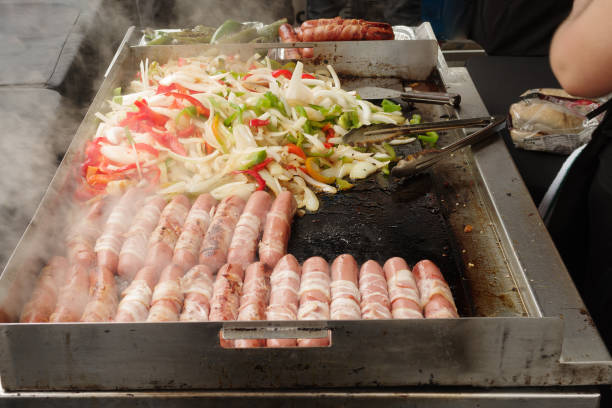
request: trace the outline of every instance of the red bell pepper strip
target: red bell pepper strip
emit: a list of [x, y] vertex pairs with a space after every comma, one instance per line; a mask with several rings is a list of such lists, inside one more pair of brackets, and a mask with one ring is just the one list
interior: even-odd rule
[[196, 128], [194, 124], [191, 124], [188, 128], [178, 131], [177, 130], [177, 134], [178, 138], [184, 138], [192, 136], [195, 132]]
[[152, 137], [161, 145], [180, 155], [186, 156], [186, 152], [183, 146], [179, 142], [177, 136], [173, 134], [168, 132], [164, 133], [151, 132]]
[[301, 78], [304, 79], [316, 79], [313, 75], [309, 74], [302, 74]]
[[249, 122], [249, 126], [254, 127], [266, 126], [267, 125], [270, 123], [269, 119], [262, 120], [260, 119], [251, 119]]
[[245, 170], [237, 170], [232, 173], [238, 174], [241, 173], [248, 174], [255, 178], [258, 184], [257, 191], [264, 190], [266, 186], [266, 182], [265, 181], [261, 176], [258, 171], [252, 169], [249, 169]]
[[134, 146], [135, 147], [137, 151], [142, 151], [150, 154], [156, 157], [160, 156], [159, 155], [159, 151], [152, 146], [148, 144], [144, 143], [135, 143]]
[[334, 145], [331, 143], [327, 142], [323, 142], [323, 145], [328, 149], [332, 148]]
[[273, 77], [277, 78], [282, 75], [283, 76], [288, 79], [291, 79], [292, 75], [292, 74], [289, 70], [283, 69], [277, 69], [279, 70], [275, 70], [271, 73]]
[[197, 111], [199, 114], [204, 116], [209, 117], [210, 113], [209, 109], [204, 106], [200, 101], [193, 97], [189, 95], [176, 92], [168, 92], [170, 93], [166, 93], [166, 95], [174, 96], [175, 98], [180, 99], [184, 99], [188, 101], [196, 107]]
[[257, 172], [262, 170], [267, 167], [268, 164], [274, 160], [271, 158], [266, 158], [264, 161], [251, 167], [250, 170], [253, 170]]
[[306, 159], [306, 155], [302, 149], [296, 145], [291, 143], [290, 143], [286, 145], [288, 149], [288, 152], [296, 155], [300, 157], [305, 160]]
[[149, 119], [154, 125], [159, 126], [164, 126], [169, 119], [169, 117], [154, 111], [149, 107], [147, 102], [143, 99], [137, 100], [133, 103], [138, 107], [140, 113], [144, 115], [146, 119]]

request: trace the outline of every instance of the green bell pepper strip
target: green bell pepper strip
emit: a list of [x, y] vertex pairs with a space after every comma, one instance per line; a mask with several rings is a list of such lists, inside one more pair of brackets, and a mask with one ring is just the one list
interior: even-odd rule
[[424, 135], [419, 135], [417, 136], [420, 141], [426, 146], [432, 148], [434, 148], [439, 138], [439, 135], [435, 132], [426, 132], [426, 134]]
[[385, 142], [381, 145], [389, 156], [391, 161], [396, 161], [397, 159], [397, 155], [393, 147], [389, 144]]
[[352, 188], [355, 185], [345, 180], [340, 178], [336, 178], [335, 182], [339, 190], [344, 191]]
[[381, 106], [382, 106], [384, 112], [389, 113], [395, 112], [397, 111], [401, 111], [401, 106], [390, 101], [391, 100], [384, 99], [382, 102]]
[[421, 115], [417, 114], [413, 114], [409, 121], [410, 124], [419, 124], [422, 122], [422, 118]]
[[262, 150], [255, 152], [251, 157], [248, 163], [240, 168], [240, 170], [245, 170], [257, 165], [263, 162], [267, 158], [267, 154], [266, 150]]
[[322, 153], [310, 151], [306, 154], [310, 157], [316, 157], [327, 158], [331, 156], [334, 152], [334, 149], [330, 147], [329, 151]]

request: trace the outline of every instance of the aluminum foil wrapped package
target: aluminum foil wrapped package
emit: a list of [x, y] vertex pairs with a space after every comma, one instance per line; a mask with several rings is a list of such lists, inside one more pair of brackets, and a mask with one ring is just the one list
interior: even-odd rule
[[510, 133], [515, 146], [527, 150], [543, 151], [561, 154], [569, 154], [575, 149], [589, 141], [592, 133], [599, 123], [598, 117], [588, 121], [586, 114], [599, 106], [600, 101], [571, 96], [561, 89], [534, 89], [527, 91], [521, 95], [522, 100], [512, 105], [509, 110], [510, 122]]

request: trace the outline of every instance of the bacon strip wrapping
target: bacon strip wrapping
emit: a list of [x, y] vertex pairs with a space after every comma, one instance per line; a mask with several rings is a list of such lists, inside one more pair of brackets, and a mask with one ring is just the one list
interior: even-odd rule
[[[236, 320], [238, 316], [242, 291], [244, 272], [241, 266], [236, 264], [226, 264], [219, 269], [213, 288], [213, 296], [210, 303], [211, 307], [209, 318], [210, 321], [231, 321]], [[220, 342], [223, 347], [233, 347], [233, 341], [225, 339], [221, 337]]]
[[210, 304], [213, 294], [213, 272], [206, 265], [196, 265], [187, 272], [181, 279], [181, 286], [184, 298], [183, 310], [180, 316], [180, 321], [209, 321]]
[[259, 246], [259, 259], [269, 267], [274, 268], [279, 259], [285, 255], [287, 251], [287, 247], [290, 236], [292, 220], [297, 208], [296, 200], [290, 191], [283, 191], [275, 199], [270, 210], [267, 215], [262, 239]]
[[339, 17], [328, 19], [308, 20], [302, 23], [298, 36], [300, 41], [305, 42], [334, 41], [382, 40], [394, 40], [394, 35], [393, 30], [390, 24], [382, 22], [372, 22], [359, 19], [343, 19]]
[[272, 198], [266, 191], [256, 191], [250, 196], [236, 225], [227, 256], [227, 262], [240, 264], [245, 268], [254, 261], [257, 253], [257, 246], [265, 224], [267, 214], [272, 203]]
[[41, 271], [29, 301], [25, 305], [22, 310], [20, 320], [21, 323], [48, 322], [50, 316], [55, 309], [59, 291], [65, 281], [67, 272], [69, 267], [67, 259], [63, 257], [54, 256], [49, 262]]
[[144, 266], [136, 275], [128, 287], [123, 291], [121, 300], [118, 306], [115, 321], [120, 322], [141, 322], [146, 320], [149, 312], [153, 290], [159, 278], [159, 269], [153, 266]]
[[[276, 265], [270, 277], [271, 288], [269, 305], [266, 312], [267, 320], [296, 320], [297, 316], [299, 300], [300, 276], [301, 269], [299, 263], [293, 255], [289, 254], [281, 258]], [[297, 339], [267, 339], [267, 347], [295, 347], [297, 344]]]
[[354, 258], [348, 254], [344, 254], [337, 257], [332, 264], [331, 269], [332, 281], [330, 286], [331, 290], [330, 318], [334, 320], [356, 320], [361, 319], [360, 296], [359, 290], [357, 286], [358, 282], [358, 267]]
[[88, 210], [85, 216], [75, 223], [68, 233], [66, 239], [67, 257], [70, 264], [82, 264], [87, 267], [93, 266], [96, 260], [96, 254], [94, 250], [97, 238], [102, 234], [102, 220], [106, 201], [101, 200], [94, 203]]
[[109, 269], [99, 265], [91, 276], [89, 300], [84, 310], [81, 320], [83, 322], [107, 322], [112, 321], [117, 311], [118, 299], [117, 288], [114, 275]]
[[192, 267], [197, 263], [198, 259], [199, 250], [205, 234], [211, 222], [213, 212], [214, 208], [217, 204], [217, 200], [209, 194], [205, 193], [200, 195], [196, 200], [190, 210], [185, 221], [183, 230], [177, 241], [174, 252], [173, 262], [181, 267], [186, 271]]
[[388, 288], [392, 309], [392, 315], [394, 319], [400, 319], [423, 318], [422, 308], [419, 291], [413, 275], [404, 259], [398, 257], [394, 257], [386, 261], [383, 267], [387, 281]]
[[[293, 28], [290, 24], [284, 23], [279, 28], [279, 36], [282, 42], [287, 43], [294, 43], [300, 41], [296, 33]], [[293, 48], [287, 49], [287, 47], [284, 51], [284, 59], [300, 59], [301, 55], [301, 50]]]
[[183, 195], [176, 195], [162, 211], [159, 222], [152, 234], [149, 240], [145, 265], [155, 267], [160, 270], [167, 266], [171, 262], [173, 255], [175, 246], [181, 232], [190, 207], [190, 203], [187, 197]]
[[75, 322], [79, 321], [88, 302], [89, 282], [88, 268], [81, 264], [76, 264], [71, 266], [68, 273], [65, 285], [60, 290], [55, 309], [48, 320], [51, 322]]
[[200, 254], [199, 263], [206, 265], [216, 272], [222, 265], [226, 263], [228, 250], [233, 236], [235, 227], [244, 208], [246, 203], [243, 199], [237, 196], [231, 196], [223, 199], [217, 208], [215, 214], [202, 243]]
[[119, 259], [117, 271], [119, 275], [130, 281], [134, 278], [135, 274], [144, 266], [147, 252], [147, 246], [149, 238], [152, 232], [157, 225], [162, 211], [166, 204], [166, 200], [160, 196], [154, 196], [137, 212], [133, 222], [127, 234], [119, 255]]
[[[328, 264], [322, 257], [312, 257], [303, 262], [299, 296], [299, 306], [297, 318], [300, 320], [328, 320], [330, 317], [330, 305], [331, 300], [330, 283], [330, 273]], [[329, 338], [317, 338], [313, 339], [297, 339], [297, 345], [301, 347], [321, 347], [328, 346], [330, 342]]]
[[[266, 319], [266, 308], [270, 294], [270, 285], [265, 265], [259, 261], [248, 266], [245, 273], [242, 295], [240, 299], [240, 308], [237, 320], [242, 321], [257, 321]], [[243, 348], [264, 347], [267, 342], [263, 339], [241, 339], [235, 341], [235, 348]]]
[[149, 322], [178, 321], [183, 305], [183, 293], [180, 284], [180, 280], [184, 274], [183, 268], [175, 264], [169, 264], [162, 272], [159, 281], [154, 289], [151, 302], [151, 306], [147, 320]]
[[432, 262], [428, 260], [422, 260], [415, 265], [413, 269], [414, 273], [420, 292], [420, 300], [424, 310], [424, 314], [426, 318], [455, 318], [459, 317], [455, 303], [450, 289], [438, 267]]
[[392, 319], [391, 306], [387, 288], [387, 284], [383, 270], [376, 261], [370, 260], [363, 264], [360, 270], [359, 281], [359, 288], [361, 296], [361, 309], [362, 319], [366, 319], [370, 320], [377, 319]]
[[125, 234], [131, 223], [134, 210], [139, 206], [143, 196], [142, 191], [138, 189], [130, 189], [121, 197], [119, 201], [112, 210], [107, 220], [102, 234], [96, 242], [95, 249], [97, 256], [97, 264], [106, 268], [116, 274], [118, 264], [120, 251], [123, 243]]

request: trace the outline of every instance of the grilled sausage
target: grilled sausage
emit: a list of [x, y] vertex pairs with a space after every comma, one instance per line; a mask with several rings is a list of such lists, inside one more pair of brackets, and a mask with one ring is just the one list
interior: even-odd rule
[[159, 278], [159, 269], [153, 266], [143, 266], [138, 272], [128, 287], [123, 291], [121, 300], [118, 306], [115, 322], [137, 322], [146, 321], [151, 303], [152, 292]]
[[[330, 316], [330, 308], [329, 304], [331, 300], [330, 285], [330, 273], [328, 264], [322, 257], [312, 257], [303, 262], [299, 296], [300, 298], [297, 318], [300, 320], [327, 320]], [[301, 347], [319, 347], [328, 346], [330, 342], [328, 338], [317, 338], [313, 339], [297, 339], [297, 345]]]
[[268, 214], [266, 220], [262, 239], [259, 246], [259, 259], [269, 267], [273, 268], [282, 256], [286, 254], [288, 242], [290, 237], [291, 227], [291, 223], [297, 207], [295, 199], [292, 193], [288, 191], [283, 191], [276, 197]]
[[272, 201], [271, 195], [264, 191], [256, 191], [250, 197], [247, 202], [235, 228], [228, 253], [227, 262], [232, 263], [240, 264], [245, 268], [255, 260], [258, 242], [265, 224], [266, 216], [270, 208]]
[[106, 201], [101, 200], [94, 203], [88, 210], [85, 216], [75, 223], [68, 233], [66, 241], [67, 253], [67, 257], [70, 264], [80, 263], [87, 267], [93, 266], [96, 260], [96, 255], [94, 248], [97, 239], [102, 232], [102, 221], [104, 209]]
[[232, 196], [224, 198], [217, 208], [215, 214], [203, 240], [202, 247], [200, 253], [199, 263], [206, 265], [215, 272], [224, 264], [226, 263], [228, 250], [231, 242], [236, 224], [245, 206], [245, 201], [241, 198], [237, 196]]
[[81, 320], [83, 322], [108, 322], [113, 320], [117, 311], [118, 299], [117, 287], [115, 281], [115, 277], [113, 273], [103, 266], [97, 266], [91, 276], [89, 301], [85, 307]]
[[135, 274], [144, 266], [149, 238], [153, 230], [157, 226], [162, 211], [166, 204], [166, 200], [160, 196], [154, 196], [137, 212], [133, 222], [127, 234], [119, 256], [118, 269], [118, 274], [130, 281], [134, 278]]
[[[271, 288], [269, 305], [266, 312], [267, 320], [296, 320], [297, 316], [299, 300], [300, 276], [301, 269], [299, 263], [293, 255], [289, 254], [281, 258], [276, 265], [270, 277]], [[267, 347], [295, 347], [297, 344], [297, 339], [267, 339]]]
[[395, 257], [386, 261], [383, 267], [387, 281], [388, 289], [392, 310], [392, 315], [394, 319], [407, 318], [423, 318], [422, 308], [418, 289], [413, 275], [403, 258]]
[[363, 264], [360, 270], [359, 281], [359, 286], [361, 297], [361, 309], [362, 319], [391, 319], [392, 315], [390, 309], [391, 306], [387, 288], [387, 284], [383, 270], [376, 261], [370, 260]]
[[390, 40], [394, 39], [394, 34], [391, 26], [386, 23], [372, 22], [356, 19], [344, 19], [337, 17], [332, 19], [322, 19], [305, 21], [301, 26], [301, 41], [306, 42], [329, 41], [346, 41], [369, 40]]
[[161, 270], [171, 262], [177, 240], [181, 233], [183, 225], [189, 211], [190, 203], [187, 197], [183, 195], [176, 195], [162, 211], [159, 222], [152, 234], [149, 240], [145, 265], [153, 266]]
[[21, 313], [20, 322], [24, 323], [31, 322], [48, 322], [50, 316], [55, 309], [59, 291], [65, 281], [67, 272], [69, 267], [68, 262], [65, 257], [54, 256], [49, 262], [41, 271], [29, 301], [24, 306]]
[[361, 318], [360, 300], [360, 294], [357, 286], [358, 282], [358, 267], [354, 258], [348, 254], [344, 254], [337, 257], [332, 264], [331, 269], [332, 282], [330, 286], [331, 290], [330, 318], [334, 320], [339, 320], [350, 319], [352, 320]]
[[[236, 320], [239, 310], [244, 274], [242, 267], [236, 264], [226, 264], [219, 269], [213, 288], [213, 296], [211, 300], [211, 308], [209, 318], [210, 321], [231, 321]], [[233, 347], [233, 341], [221, 337], [220, 342], [223, 347]]]
[[152, 297], [151, 304], [147, 320], [149, 322], [174, 321], [178, 321], [183, 304], [183, 295], [180, 284], [180, 279], [184, 276], [184, 271], [181, 266], [174, 264], [170, 264], [161, 273], [159, 281], [155, 287]]
[[420, 300], [423, 307], [425, 318], [459, 318], [452, 294], [449, 287], [439, 269], [434, 263], [428, 260], [422, 260], [415, 265], [413, 269], [416, 280], [420, 293]]
[[182, 312], [180, 318], [181, 321], [209, 321], [210, 304], [213, 294], [213, 273], [206, 265], [196, 265], [187, 272], [181, 280], [181, 286], [184, 298], [184, 303]]
[[79, 321], [88, 302], [89, 282], [88, 268], [80, 264], [74, 264], [69, 270], [65, 284], [60, 290], [55, 309], [48, 320], [51, 322], [75, 322]]
[[202, 241], [211, 221], [212, 213], [217, 202], [210, 194], [206, 193], [199, 196], [194, 203], [185, 221], [182, 233], [178, 239], [174, 252], [173, 263], [182, 267], [185, 272], [195, 265], [198, 260], [199, 251]]
[[[257, 321], [266, 319], [266, 307], [268, 303], [270, 292], [270, 285], [265, 265], [259, 261], [248, 266], [245, 272], [245, 276], [242, 293], [240, 300], [240, 308], [237, 320], [242, 321]], [[244, 348], [263, 347], [267, 344], [264, 339], [241, 339], [235, 341], [235, 348]]]
[[[283, 43], [294, 43], [299, 41], [299, 40], [293, 28], [290, 24], [285, 23], [279, 27], [279, 37]], [[289, 49], [284, 49], [285, 55], [285, 59], [300, 59], [300, 52], [294, 48]]]
[[116, 273], [118, 264], [120, 251], [124, 240], [124, 235], [130, 226], [134, 210], [138, 207], [142, 199], [142, 192], [138, 189], [129, 189], [121, 198], [111, 212], [107, 220], [102, 234], [96, 242], [95, 249], [97, 256], [97, 264], [110, 270], [111, 272]]

